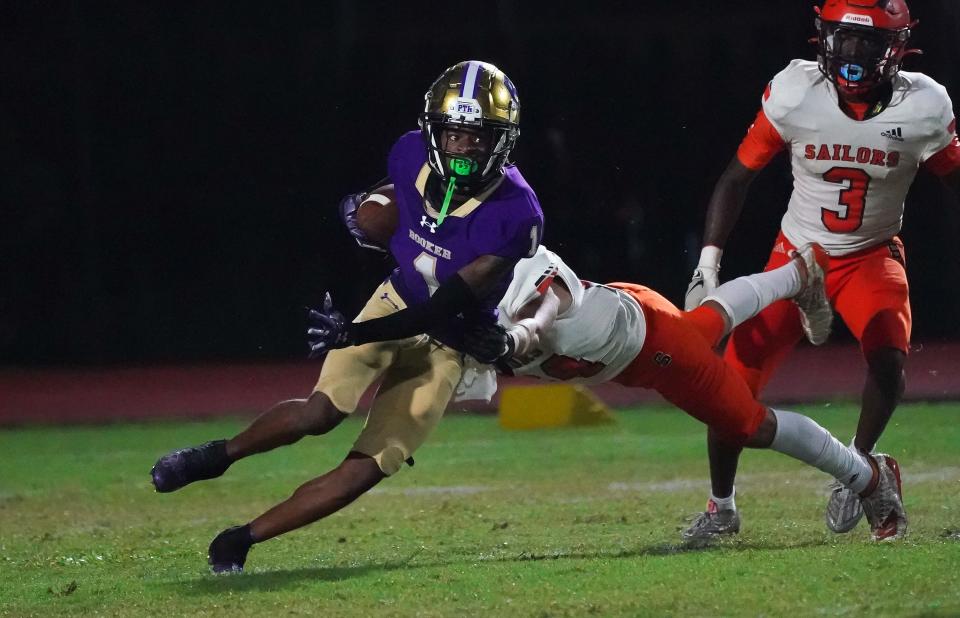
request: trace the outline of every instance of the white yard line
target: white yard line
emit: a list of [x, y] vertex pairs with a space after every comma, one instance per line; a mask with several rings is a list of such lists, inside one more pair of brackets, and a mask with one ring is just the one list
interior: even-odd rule
[[[790, 473], [785, 472], [773, 473], [747, 474], [738, 476], [738, 483], [744, 487], [751, 485], [789, 485], [806, 488], [821, 489], [825, 492], [829, 477], [812, 469]], [[709, 480], [705, 477], [699, 478], [680, 478], [656, 481], [614, 482], [607, 484], [606, 489], [611, 492], [668, 493], [709, 489]], [[508, 491], [512, 488], [480, 485], [454, 485], [450, 486], [380, 487], [372, 489], [368, 494], [375, 495], [429, 496], [468, 495], [499, 491]], [[940, 467], [926, 469], [922, 468], [914, 472], [904, 471], [903, 477], [906, 484], [938, 483], [960, 481], [960, 467]], [[571, 496], [574, 501], [584, 500], [585, 496]]]
[[371, 489], [367, 494], [400, 495], [410, 496], [431, 495], [469, 495], [486, 492], [494, 490], [494, 488], [486, 486], [427, 486], [417, 487], [395, 488], [384, 487]]

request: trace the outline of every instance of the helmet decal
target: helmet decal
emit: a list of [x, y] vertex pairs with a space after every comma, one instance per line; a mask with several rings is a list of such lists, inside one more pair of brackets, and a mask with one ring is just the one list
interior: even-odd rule
[[475, 95], [477, 76], [480, 67], [478, 61], [469, 61], [465, 67], [460, 94], [462, 98], [473, 99]]
[[476, 99], [463, 97], [459, 97], [450, 101], [447, 107], [447, 113], [451, 118], [458, 119], [468, 122], [478, 122], [482, 117], [483, 111]]

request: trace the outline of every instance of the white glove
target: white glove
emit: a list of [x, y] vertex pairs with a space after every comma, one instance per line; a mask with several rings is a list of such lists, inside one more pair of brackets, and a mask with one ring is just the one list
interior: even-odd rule
[[693, 310], [701, 304], [704, 298], [713, 293], [719, 285], [718, 275], [720, 267], [720, 261], [723, 250], [709, 244], [702, 249], [698, 265], [694, 272], [690, 283], [686, 291], [684, 302], [684, 309], [688, 311]]

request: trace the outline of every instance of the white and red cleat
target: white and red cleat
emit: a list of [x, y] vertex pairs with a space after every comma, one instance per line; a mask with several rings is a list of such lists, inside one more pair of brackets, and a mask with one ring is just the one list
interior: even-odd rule
[[879, 475], [879, 479], [876, 487], [870, 495], [862, 498], [863, 509], [871, 527], [873, 541], [892, 541], [905, 537], [907, 532], [907, 517], [902, 504], [902, 489], [900, 469], [895, 459], [885, 454], [871, 455], [876, 464]]

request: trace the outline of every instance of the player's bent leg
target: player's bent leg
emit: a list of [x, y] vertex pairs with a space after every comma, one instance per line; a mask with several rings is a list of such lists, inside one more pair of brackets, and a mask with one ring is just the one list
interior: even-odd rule
[[227, 452], [231, 459], [235, 460], [293, 443], [308, 435], [323, 435], [339, 425], [349, 415], [335, 407], [327, 395], [321, 392], [315, 392], [307, 399], [288, 400], [277, 404], [256, 418], [250, 426], [227, 442]]
[[463, 368], [462, 354], [435, 342], [431, 342], [403, 352], [394, 367], [389, 370], [380, 386], [363, 429], [353, 446], [354, 451], [367, 454], [375, 460], [386, 475], [393, 475], [427, 439], [442, 417], [460, 379]]
[[[667, 400], [704, 423], [726, 444], [738, 445], [754, 433], [766, 410], [755, 401], [744, 381], [712, 350], [717, 337], [722, 334], [720, 314], [705, 304], [689, 313], [679, 314], [662, 300], [641, 295], [640, 299], [648, 323], [647, 338], [639, 356], [617, 381], [625, 385], [654, 388]], [[684, 540], [706, 540], [722, 534], [737, 533], [740, 524], [731, 492], [721, 497], [713, 495], [706, 511], [697, 516], [691, 525], [683, 531]], [[663, 358], [671, 359], [668, 363], [662, 363]]]
[[846, 447], [823, 427], [808, 417], [789, 411], [768, 409], [767, 414], [754, 435], [747, 440], [745, 446], [751, 448], [768, 448], [787, 455], [826, 472], [848, 487], [859, 494], [870, 488], [873, 473], [867, 457]]
[[[171, 492], [195, 481], [215, 478], [223, 474], [234, 460], [296, 442], [306, 435], [319, 435], [329, 431], [355, 410], [362, 395], [392, 363], [403, 346], [411, 345], [411, 340], [374, 343], [331, 351], [326, 357], [314, 392], [307, 400], [299, 399], [280, 402], [262, 414], [245, 430], [230, 440], [219, 440], [196, 447], [176, 450], [160, 458], [150, 472], [156, 491]], [[394, 302], [390, 297], [396, 295], [388, 281], [378, 287], [357, 318], [363, 320], [384, 316], [402, 309], [402, 303]]]
[[151, 477], [156, 490], [163, 493], [174, 491], [196, 481], [216, 478], [222, 475], [233, 462], [244, 457], [298, 441], [305, 435], [325, 433], [338, 425], [347, 415], [337, 410], [323, 393], [315, 393], [308, 399], [289, 400], [278, 403], [259, 416], [248, 428], [230, 440], [217, 440], [198, 446], [176, 450], [160, 458], [151, 470]]
[[306, 525], [340, 510], [351, 503], [386, 477], [372, 457], [351, 451], [343, 462], [331, 471], [302, 485], [286, 500], [275, 506], [246, 525], [229, 528], [218, 535], [211, 544], [208, 551], [208, 561], [214, 573], [242, 572], [250, 547], [255, 544]]
[[307, 482], [296, 489], [291, 497], [259, 516], [250, 523], [252, 535], [256, 542], [261, 542], [306, 525], [340, 510], [351, 503], [386, 477], [372, 457], [352, 450], [337, 467], [323, 475]]
[[347, 506], [386, 477], [398, 471], [430, 434], [442, 416], [462, 373], [462, 354], [426, 338], [419, 343], [402, 348], [393, 364], [387, 369], [364, 426], [349, 455], [337, 468], [300, 486], [290, 498], [272, 508], [249, 524], [249, 544], [243, 547], [243, 535], [229, 530], [222, 533], [231, 543], [221, 539], [218, 544], [228, 547], [218, 554], [217, 539], [211, 544], [210, 563], [215, 571], [241, 571], [250, 546], [321, 519]]
[[[897, 238], [862, 254], [840, 259], [849, 261], [845, 269], [850, 272], [835, 299], [836, 308], [860, 343], [868, 368], [861, 399], [861, 411], [853, 446], [868, 453], [873, 450], [902, 396], [905, 385], [903, 369], [909, 344], [911, 321], [908, 286], [903, 259], [903, 247]], [[852, 530], [864, 515], [861, 503], [848, 489], [838, 484], [832, 484], [824, 520], [831, 531], [842, 533]]]
[[862, 351], [868, 365], [868, 372], [861, 409], [861, 421], [856, 438], [857, 448], [872, 450], [903, 393], [903, 367], [908, 349], [912, 322], [908, 286], [903, 260], [903, 247], [896, 238], [889, 242], [851, 259], [851, 274], [836, 296], [836, 308], [854, 335], [860, 342]]
[[744, 379], [754, 396], [758, 396], [769, 381], [773, 373], [803, 336], [797, 305], [789, 300], [780, 300], [773, 303], [763, 310], [756, 316], [746, 321], [732, 332], [723, 356], [725, 362], [729, 365]]
[[715, 303], [722, 311], [727, 323], [726, 334], [776, 301], [793, 298], [806, 289], [805, 283], [807, 271], [802, 259], [798, 256], [782, 266], [763, 272], [740, 277], [725, 283], [704, 299], [703, 304]]

